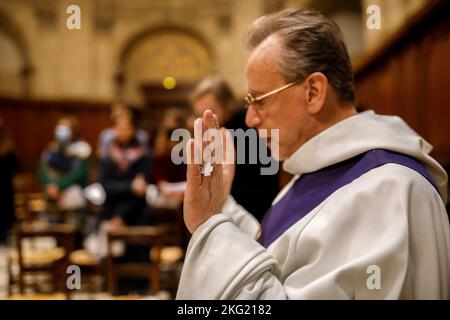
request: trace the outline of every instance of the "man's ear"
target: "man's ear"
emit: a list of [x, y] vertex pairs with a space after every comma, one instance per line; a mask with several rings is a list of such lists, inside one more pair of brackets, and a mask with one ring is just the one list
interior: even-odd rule
[[316, 114], [316, 113], [320, 112], [326, 100], [328, 88], [328, 79], [323, 73], [319, 72], [315, 72], [308, 76], [308, 77], [305, 81], [306, 95], [306, 99], [308, 111], [312, 114]]

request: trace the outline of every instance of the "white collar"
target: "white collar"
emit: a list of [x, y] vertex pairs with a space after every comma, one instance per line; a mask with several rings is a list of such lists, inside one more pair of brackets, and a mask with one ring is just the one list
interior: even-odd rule
[[367, 111], [350, 117], [343, 120], [310, 139], [283, 163], [283, 169], [292, 174], [300, 175], [305, 173], [314, 172], [323, 168], [343, 161], [373, 149], [384, 149], [398, 152], [412, 156], [416, 158], [423, 158], [431, 151], [432, 146], [419, 136], [411, 129], [399, 117], [383, 116], [378, 115], [371, 111]]

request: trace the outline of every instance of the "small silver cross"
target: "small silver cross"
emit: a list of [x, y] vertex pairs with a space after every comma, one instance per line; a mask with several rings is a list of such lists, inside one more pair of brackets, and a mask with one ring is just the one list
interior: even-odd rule
[[213, 171], [213, 167], [210, 163], [206, 163], [206, 164], [203, 169], [202, 171], [202, 175], [205, 176], [210, 176]]

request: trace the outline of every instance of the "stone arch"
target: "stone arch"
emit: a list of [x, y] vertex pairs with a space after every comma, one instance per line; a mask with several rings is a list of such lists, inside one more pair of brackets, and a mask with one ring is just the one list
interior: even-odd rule
[[155, 83], [160, 82], [164, 76], [174, 76], [176, 79], [186, 83], [194, 83], [213, 71], [213, 67], [214, 55], [209, 44], [199, 32], [188, 28], [170, 25], [172, 26], [161, 26], [145, 29], [134, 36], [129, 40], [120, 52], [118, 59], [118, 69], [116, 81], [117, 82], [118, 96], [127, 97], [131, 96], [133, 90], [130, 86], [137, 87], [139, 81], [151, 82]]
[[[32, 71], [28, 47], [21, 31], [16, 24], [4, 11], [0, 10], [0, 35], [1, 41], [0, 45], [6, 46], [7, 52], [2, 53], [6, 55], [8, 54], [11, 56], [17, 54], [18, 64], [19, 64], [16, 76], [19, 82], [18, 86], [21, 86], [16, 94], [27, 96], [30, 92], [30, 78]], [[5, 56], [5, 61], [7, 60]]]

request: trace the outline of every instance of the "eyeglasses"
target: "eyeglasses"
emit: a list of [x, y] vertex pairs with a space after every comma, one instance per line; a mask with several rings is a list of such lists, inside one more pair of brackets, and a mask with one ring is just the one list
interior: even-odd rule
[[264, 94], [257, 97], [252, 97], [254, 96], [250, 93], [249, 92], [245, 98], [246, 105], [247, 107], [251, 105], [254, 107], [256, 112], [258, 112], [261, 110], [261, 106], [259, 103], [263, 100], [273, 95], [289, 88], [301, 82], [298, 80], [293, 82], [292, 82], [274, 90]]

